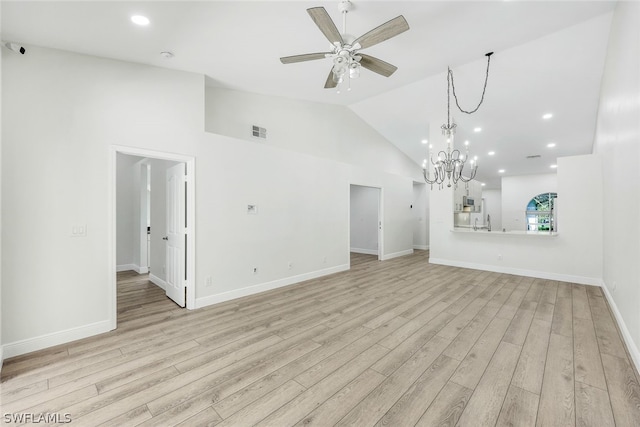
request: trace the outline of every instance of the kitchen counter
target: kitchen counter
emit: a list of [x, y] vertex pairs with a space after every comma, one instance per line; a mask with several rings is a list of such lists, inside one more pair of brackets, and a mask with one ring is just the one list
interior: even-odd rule
[[461, 227], [457, 227], [453, 229], [452, 228], [451, 232], [463, 234], [476, 234], [493, 235], [506, 236], [524, 236], [547, 237], [554, 237], [558, 236], [559, 232], [537, 231], [532, 231], [510, 230], [506, 231], [496, 230], [489, 231], [485, 229], [479, 229], [475, 230], [471, 227], [472, 228]]

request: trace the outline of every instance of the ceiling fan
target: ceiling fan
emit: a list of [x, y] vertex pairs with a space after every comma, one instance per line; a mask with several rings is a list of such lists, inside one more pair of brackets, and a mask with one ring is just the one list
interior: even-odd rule
[[280, 61], [285, 64], [328, 58], [333, 58], [333, 65], [325, 84], [324, 88], [334, 88], [346, 78], [358, 78], [362, 67], [386, 77], [390, 76], [396, 71], [397, 67], [382, 60], [359, 52], [360, 50], [370, 47], [393, 37], [408, 30], [409, 26], [404, 17], [400, 15], [355, 39], [346, 33], [346, 14], [353, 8], [350, 0], [342, 0], [339, 4], [339, 9], [343, 17], [343, 30], [341, 34], [324, 7], [315, 7], [306, 9], [312, 19], [331, 44], [330, 51], [282, 57]]

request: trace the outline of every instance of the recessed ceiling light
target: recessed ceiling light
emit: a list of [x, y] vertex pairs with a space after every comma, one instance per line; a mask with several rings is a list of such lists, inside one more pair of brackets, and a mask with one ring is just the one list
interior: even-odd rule
[[548, 148], [552, 148], [556, 146], [556, 143], [548, 143], [547, 146]]
[[504, 169], [500, 169], [499, 171], [498, 169], [498, 173], [502, 173], [500, 174], [505, 173], [505, 170]]
[[547, 120], [553, 117], [553, 114], [551, 113], [547, 113], [542, 116], [543, 119]]
[[555, 164], [550, 165], [550, 168], [554, 168], [553, 169], [557, 168], [557, 165]]
[[475, 129], [474, 127], [474, 132], [481, 132], [482, 128], [478, 127], [476, 127]]
[[135, 16], [131, 16], [131, 21], [136, 24], [142, 26], [144, 26], [149, 25], [150, 21], [147, 17], [140, 15], [133, 15]]
[[489, 150], [488, 155], [491, 156], [495, 155], [495, 151], [490, 151]]
[[427, 139], [423, 139], [421, 142], [423, 143], [421, 144], [427, 144], [428, 142], [428, 140]]

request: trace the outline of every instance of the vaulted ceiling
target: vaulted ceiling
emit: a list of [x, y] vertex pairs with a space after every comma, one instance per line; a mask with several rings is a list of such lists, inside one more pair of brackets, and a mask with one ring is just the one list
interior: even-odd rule
[[[205, 74], [209, 85], [318, 102], [346, 105], [419, 164], [426, 158], [426, 145], [422, 144], [446, 119], [447, 86], [446, 69], [452, 67], [461, 108], [473, 109], [480, 99], [486, 66], [485, 52], [494, 51], [484, 103], [475, 115], [462, 114], [452, 106], [453, 117], [458, 125], [457, 141], [470, 140], [472, 154], [478, 155], [478, 178], [490, 188], [500, 187], [500, 168], [506, 175], [552, 172], [557, 157], [591, 153], [601, 79], [614, 1], [353, 1], [353, 10], [347, 14], [347, 33], [358, 36], [401, 14], [409, 22], [410, 30], [364, 51], [399, 67], [389, 79], [363, 69], [360, 78], [351, 80], [351, 91], [322, 88], [332, 64], [329, 59], [282, 65], [279, 57], [328, 50], [328, 42], [305, 11], [308, 7], [324, 6], [340, 29], [343, 25], [337, 1], [233, 1], [174, 1], [2, 2], [2, 40], [65, 50]], [[136, 13], [148, 17], [151, 23], [145, 27], [135, 26], [129, 18]], [[174, 56], [168, 60], [159, 54], [169, 50]], [[541, 119], [544, 113], [553, 113], [552, 119]]]

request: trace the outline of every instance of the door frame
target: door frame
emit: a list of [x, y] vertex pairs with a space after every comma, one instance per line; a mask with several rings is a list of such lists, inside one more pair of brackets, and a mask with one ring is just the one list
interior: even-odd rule
[[351, 244], [351, 186], [367, 187], [379, 190], [378, 205], [378, 231], [377, 229], [378, 237], [378, 260], [381, 261], [384, 259], [384, 189], [382, 186], [350, 182], [347, 187], [347, 198], [348, 202], [347, 217], [347, 258], [349, 261], [349, 269], [351, 266], [350, 262]]
[[186, 270], [187, 274], [186, 289], [187, 294], [186, 303], [186, 309], [195, 309], [195, 292], [196, 252], [195, 237], [196, 233], [195, 218], [195, 157], [173, 153], [157, 151], [127, 146], [111, 145], [109, 149], [108, 213], [108, 223], [107, 227], [108, 239], [108, 281], [110, 301], [109, 318], [112, 330], [117, 328], [117, 286], [116, 263], [116, 222], [117, 218], [116, 209], [116, 161], [118, 153], [128, 155], [180, 162], [185, 163], [187, 188], [186, 193], [187, 222], [188, 226], [186, 230], [187, 242]]

